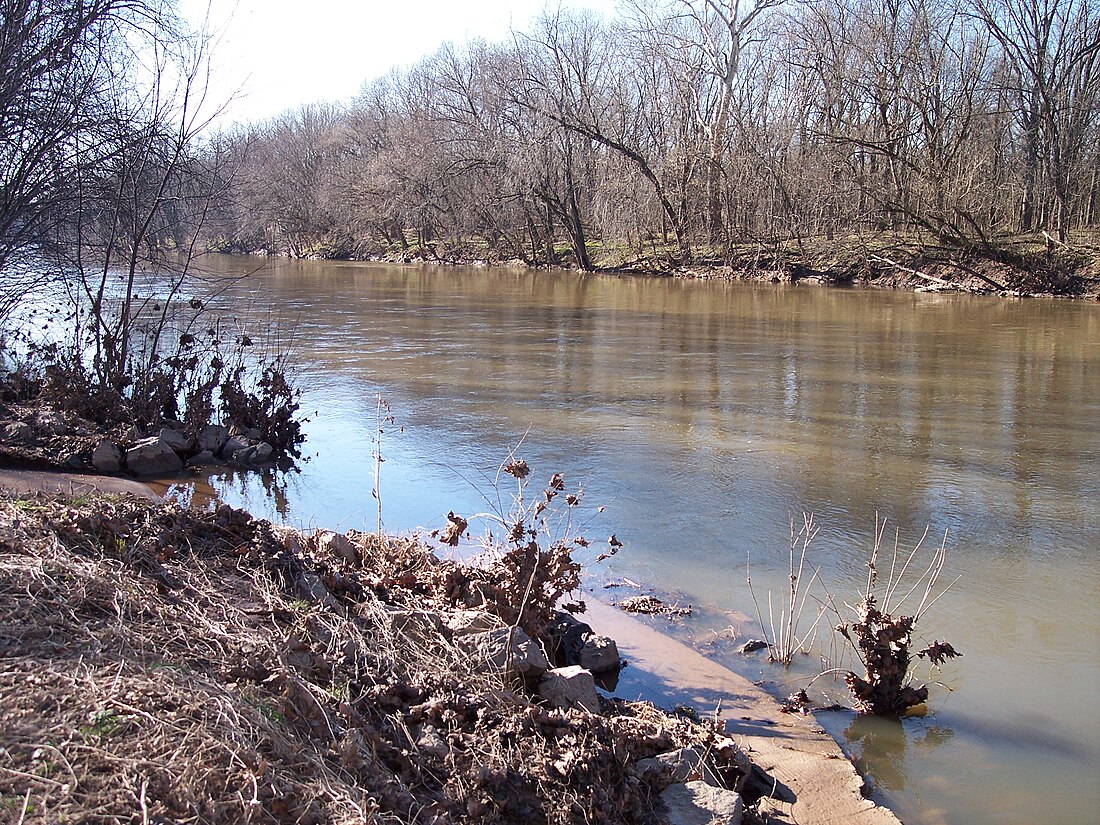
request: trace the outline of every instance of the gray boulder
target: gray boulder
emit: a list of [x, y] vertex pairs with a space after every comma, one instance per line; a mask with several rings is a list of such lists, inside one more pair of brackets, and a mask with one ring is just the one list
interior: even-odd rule
[[562, 709], [574, 709], [594, 713], [599, 713], [599, 700], [594, 679], [590, 672], [578, 666], [570, 666], [548, 670], [537, 685], [537, 694], [552, 707]]
[[251, 445], [237, 451], [232, 454], [232, 461], [236, 464], [243, 466], [255, 466], [267, 463], [272, 460], [274, 453], [274, 448], [265, 442]]
[[721, 780], [707, 764], [702, 753], [697, 748], [681, 748], [674, 751], [663, 753], [651, 758], [639, 760], [636, 767], [641, 775], [661, 788], [674, 783], [682, 783], [691, 780], [701, 780], [715, 786], [721, 786]]
[[199, 434], [197, 440], [197, 448], [200, 452], [208, 451], [216, 455], [223, 449], [229, 437], [228, 431], [224, 426], [218, 425], [208, 425]]
[[388, 621], [390, 633], [395, 636], [400, 635], [420, 646], [435, 644], [442, 636], [442, 625], [438, 614], [430, 611], [418, 610], [391, 610], [388, 614]]
[[450, 752], [450, 748], [435, 728], [429, 725], [425, 725], [415, 740], [416, 747], [419, 751], [427, 753], [441, 759], [445, 758]]
[[341, 557], [350, 564], [357, 564], [360, 560], [359, 552], [354, 542], [345, 535], [329, 531], [322, 531], [317, 534], [316, 541], [319, 550]]
[[120, 471], [122, 462], [122, 453], [119, 447], [110, 440], [102, 439], [93, 450], [91, 458], [91, 463], [98, 471], [108, 473], [116, 473]]
[[660, 797], [668, 812], [668, 822], [672, 825], [740, 825], [743, 813], [743, 802], [741, 796], [733, 791], [717, 788], [700, 781], [694, 781], [681, 784], [673, 784], [660, 793]]
[[205, 466], [221, 464], [221, 460], [211, 450], [203, 450], [191, 457], [188, 461], [188, 466]]
[[303, 571], [297, 578], [296, 582], [298, 593], [311, 602], [323, 605], [341, 615], [345, 614], [345, 609], [327, 588], [319, 576], [309, 571]]
[[544, 632], [550, 656], [556, 666], [578, 665], [592, 672], [599, 686], [607, 690], [614, 690], [622, 664], [615, 642], [608, 637], [596, 634], [590, 626], [566, 611], [559, 611]]
[[183, 466], [183, 462], [170, 445], [161, 441], [158, 435], [138, 442], [126, 452], [126, 463], [129, 470], [139, 476], [160, 475], [166, 475], [178, 472]]
[[2, 439], [7, 443], [17, 446], [35, 446], [37, 443], [37, 439], [34, 429], [29, 425], [21, 421], [14, 421], [3, 425], [2, 433]]
[[594, 673], [617, 672], [622, 665], [616, 643], [608, 637], [592, 634], [585, 638], [579, 656], [579, 665], [584, 668]]
[[518, 677], [529, 683], [535, 683], [549, 668], [549, 663], [537, 644], [529, 638], [525, 632], [518, 628], [503, 627], [494, 630], [469, 634], [456, 639], [457, 646], [476, 663], [482, 667], [505, 672], [507, 677]]
[[60, 414], [52, 410], [41, 410], [34, 415], [34, 424], [40, 430], [50, 435], [58, 436], [68, 434], [71, 430]]
[[496, 616], [485, 611], [475, 610], [457, 610], [444, 614], [443, 620], [455, 639], [461, 637], [481, 632], [489, 631], [505, 627], [503, 620]]
[[166, 444], [183, 457], [194, 449], [194, 439], [185, 433], [175, 429], [169, 428], [162, 428], [159, 433], [159, 439], [162, 443]]
[[236, 454], [252, 446], [253, 442], [241, 435], [230, 435], [221, 447], [221, 456], [227, 460], [233, 460]]

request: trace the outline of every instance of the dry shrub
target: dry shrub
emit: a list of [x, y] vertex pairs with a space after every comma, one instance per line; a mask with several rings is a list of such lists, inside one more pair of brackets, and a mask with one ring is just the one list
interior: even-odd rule
[[442, 611], [475, 602], [505, 617], [504, 595], [527, 574], [520, 563], [502, 560], [500, 569], [469, 570], [438, 559], [423, 545], [365, 535], [305, 537], [221, 505], [211, 513], [126, 498], [0, 498], [0, 811], [22, 822], [418, 822], [646, 823], [657, 820], [654, 788], [633, 769], [636, 759], [712, 736], [691, 722], [675, 721], [644, 705], [611, 703], [603, 716], [546, 709], [496, 671], [477, 668], [438, 620]]
[[[935, 550], [923, 572], [918, 569], [912, 577], [908, 575], [921, 552], [928, 530], [906, 556], [900, 552], [899, 538], [896, 532], [885, 590], [880, 597], [876, 591], [879, 581], [878, 562], [886, 526], [884, 521], [876, 521], [875, 540], [868, 564], [867, 584], [858, 604], [850, 608], [855, 615], [854, 620], [839, 625], [836, 629], [853, 647], [863, 666], [864, 674], [846, 673], [845, 680], [861, 710], [882, 716], [898, 716], [928, 700], [928, 688], [911, 684], [912, 636], [917, 623], [950, 586], [938, 588], [938, 582], [946, 561], [946, 540]], [[948, 642], [936, 642], [915, 654], [939, 667], [946, 659], [961, 656]], [[920, 594], [920, 601], [908, 615], [900, 612], [909, 599]]]

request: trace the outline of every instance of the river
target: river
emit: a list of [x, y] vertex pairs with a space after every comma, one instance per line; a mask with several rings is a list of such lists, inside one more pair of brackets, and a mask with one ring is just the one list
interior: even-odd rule
[[[947, 542], [944, 583], [959, 579], [920, 622], [917, 640], [948, 639], [964, 655], [937, 673], [919, 663], [916, 676], [931, 685], [930, 715], [892, 726], [829, 712], [818, 717], [870, 774], [876, 795], [913, 823], [1100, 823], [1100, 428], [1100, 306], [1085, 303], [484, 269], [428, 268], [217, 257], [205, 263], [218, 273], [252, 272], [218, 299], [252, 328], [269, 324], [296, 355], [309, 423], [301, 471], [267, 478], [216, 471], [208, 480], [222, 500], [304, 528], [375, 529], [378, 509], [372, 494], [379, 396], [394, 418], [381, 432], [381, 516], [391, 532], [439, 528], [449, 510], [468, 515], [489, 508], [496, 468], [518, 444], [539, 485], [557, 471], [586, 491], [576, 516], [596, 545], [613, 533], [627, 546], [592, 570], [592, 586], [623, 575], [696, 609], [671, 632], [694, 639], [740, 672], [792, 691], [838, 656], [826, 616], [817, 638], [822, 653], [799, 657], [790, 672], [733, 652], [733, 634], [759, 634], [746, 569], [767, 624], [767, 593], [772, 592], [777, 616], [787, 583], [789, 523], [812, 511], [820, 528], [808, 558], [821, 571], [815, 594], [832, 593], [842, 613], [863, 585], [877, 517], [888, 519], [887, 538], [910, 548], [928, 528], [928, 548]], [[827, 677], [812, 686], [841, 694]]]

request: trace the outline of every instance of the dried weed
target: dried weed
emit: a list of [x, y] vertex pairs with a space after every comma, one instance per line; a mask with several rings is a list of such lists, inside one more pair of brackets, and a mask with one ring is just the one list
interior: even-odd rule
[[[701, 725], [670, 718], [647, 705], [611, 702], [603, 715], [550, 710], [534, 702], [502, 673], [470, 659], [439, 616], [469, 606], [536, 627], [540, 614], [521, 615], [514, 600], [519, 583], [529, 582], [531, 555], [519, 554], [479, 570], [440, 560], [421, 543], [362, 534], [309, 536], [273, 527], [223, 505], [212, 512], [111, 497], [17, 499], [0, 495], [0, 808], [20, 822], [330, 823], [652, 822], [658, 819], [655, 789], [633, 769], [637, 759], [714, 736]], [[571, 568], [558, 566], [568, 583]]]

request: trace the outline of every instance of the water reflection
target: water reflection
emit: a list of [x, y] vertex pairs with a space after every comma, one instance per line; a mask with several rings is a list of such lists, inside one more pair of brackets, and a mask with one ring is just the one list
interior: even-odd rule
[[952, 728], [936, 724], [926, 726], [914, 723], [907, 729], [903, 720], [867, 715], [855, 715], [843, 732], [844, 740], [857, 768], [872, 784], [873, 788], [897, 791], [906, 791], [908, 774], [905, 767], [906, 752], [911, 748], [930, 752], [950, 741], [954, 734]]
[[267, 511], [275, 522], [284, 522], [290, 517], [296, 490], [296, 478], [301, 472], [300, 467], [271, 466], [255, 470], [244, 471], [230, 466], [220, 466], [212, 470], [197, 469], [191, 476], [149, 483], [158, 493], [185, 506], [209, 509], [228, 498], [238, 500], [237, 505], [252, 512]]

